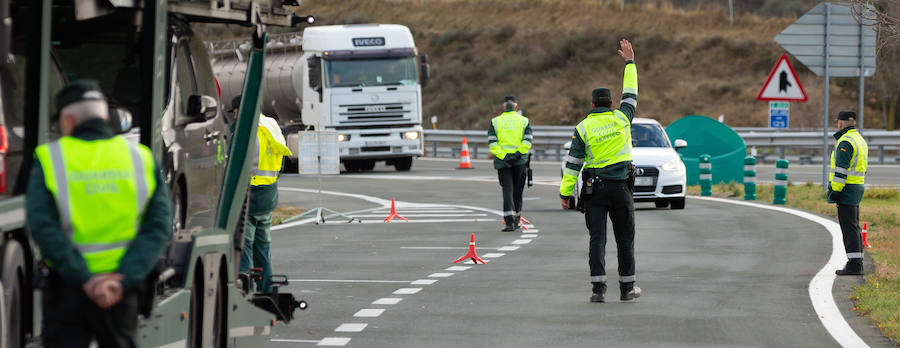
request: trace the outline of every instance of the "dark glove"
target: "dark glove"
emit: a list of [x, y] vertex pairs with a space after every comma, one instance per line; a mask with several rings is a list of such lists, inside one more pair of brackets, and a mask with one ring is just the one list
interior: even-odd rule
[[522, 154], [518, 152], [510, 154], [509, 154], [504, 158], [504, 162], [505, 162], [511, 166], [513, 162], [520, 160], [522, 156]]
[[841, 191], [836, 191], [830, 190], [828, 195], [828, 199], [832, 201], [837, 202], [841, 199], [842, 193]]

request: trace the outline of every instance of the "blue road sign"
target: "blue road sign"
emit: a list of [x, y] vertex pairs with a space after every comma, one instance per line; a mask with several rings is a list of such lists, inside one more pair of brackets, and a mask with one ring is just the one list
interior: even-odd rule
[[789, 127], [789, 103], [785, 102], [781, 102], [771, 101], [769, 104], [769, 127], [777, 129], [785, 129]]
[[789, 122], [789, 117], [786, 115], [769, 115], [769, 127], [779, 129], [787, 129]]

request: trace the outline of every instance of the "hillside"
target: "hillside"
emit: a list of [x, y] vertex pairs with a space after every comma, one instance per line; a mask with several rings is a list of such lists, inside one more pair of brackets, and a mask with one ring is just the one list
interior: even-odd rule
[[[751, 14], [738, 15], [733, 26], [729, 24], [727, 13], [716, 9], [676, 9], [669, 5], [643, 4], [627, 6], [621, 13], [616, 2], [580, 1], [476, 1], [432, 0], [422, 1], [304, 0], [302, 12], [317, 14], [321, 24], [376, 23], [395, 23], [410, 26], [420, 50], [430, 56], [432, 79], [424, 93], [425, 116], [438, 115], [440, 128], [486, 128], [489, 118], [498, 113], [504, 96], [510, 94], [518, 96], [523, 110], [534, 124], [575, 124], [589, 108], [590, 89], [606, 85], [618, 93], [621, 89], [622, 61], [616, 53], [618, 38], [629, 38], [634, 43], [640, 78], [639, 116], [656, 118], [665, 125], [687, 114], [725, 115], [725, 123], [734, 126], [767, 126], [767, 104], [754, 99], [782, 50], [772, 39], [797, 17], [762, 17]], [[821, 127], [824, 82], [793, 60], [810, 100], [807, 104], [792, 104], [791, 128]], [[830, 109], [834, 115], [839, 109], [857, 109], [855, 81], [833, 79]], [[871, 109], [867, 113], [867, 127], [882, 127], [880, 118]]]

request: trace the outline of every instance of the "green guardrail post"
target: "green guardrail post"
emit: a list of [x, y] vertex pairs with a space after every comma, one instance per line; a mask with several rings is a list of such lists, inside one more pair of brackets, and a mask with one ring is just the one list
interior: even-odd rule
[[712, 180], [711, 164], [710, 161], [712, 156], [705, 154], [699, 156], [699, 180], [701, 187], [701, 196], [711, 196]]
[[788, 176], [787, 172], [789, 165], [789, 161], [784, 159], [780, 159], [776, 162], [775, 179], [775, 185], [773, 191], [773, 204], [786, 204], [786, 199]]
[[744, 200], [757, 200], [756, 189], [756, 174], [755, 167], [756, 161], [755, 157], [751, 156], [744, 157], [744, 190], [745, 194], [744, 196]]

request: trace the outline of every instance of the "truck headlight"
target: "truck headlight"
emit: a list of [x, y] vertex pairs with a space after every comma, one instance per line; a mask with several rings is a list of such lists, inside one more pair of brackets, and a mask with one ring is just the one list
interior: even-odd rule
[[680, 160], [676, 159], [669, 162], [665, 163], [660, 168], [664, 171], [673, 171], [680, 170], [684, 167]]
[[415, 131], [404, 132], [404, 138], [410, 140], [416, 140], [419, 138], [420, 134], [419, 132]]
[[349, 135], [342, 134], [338, 134], [337, 137], [338, 142], [342, 142], [349, 141], [350, 137]]

